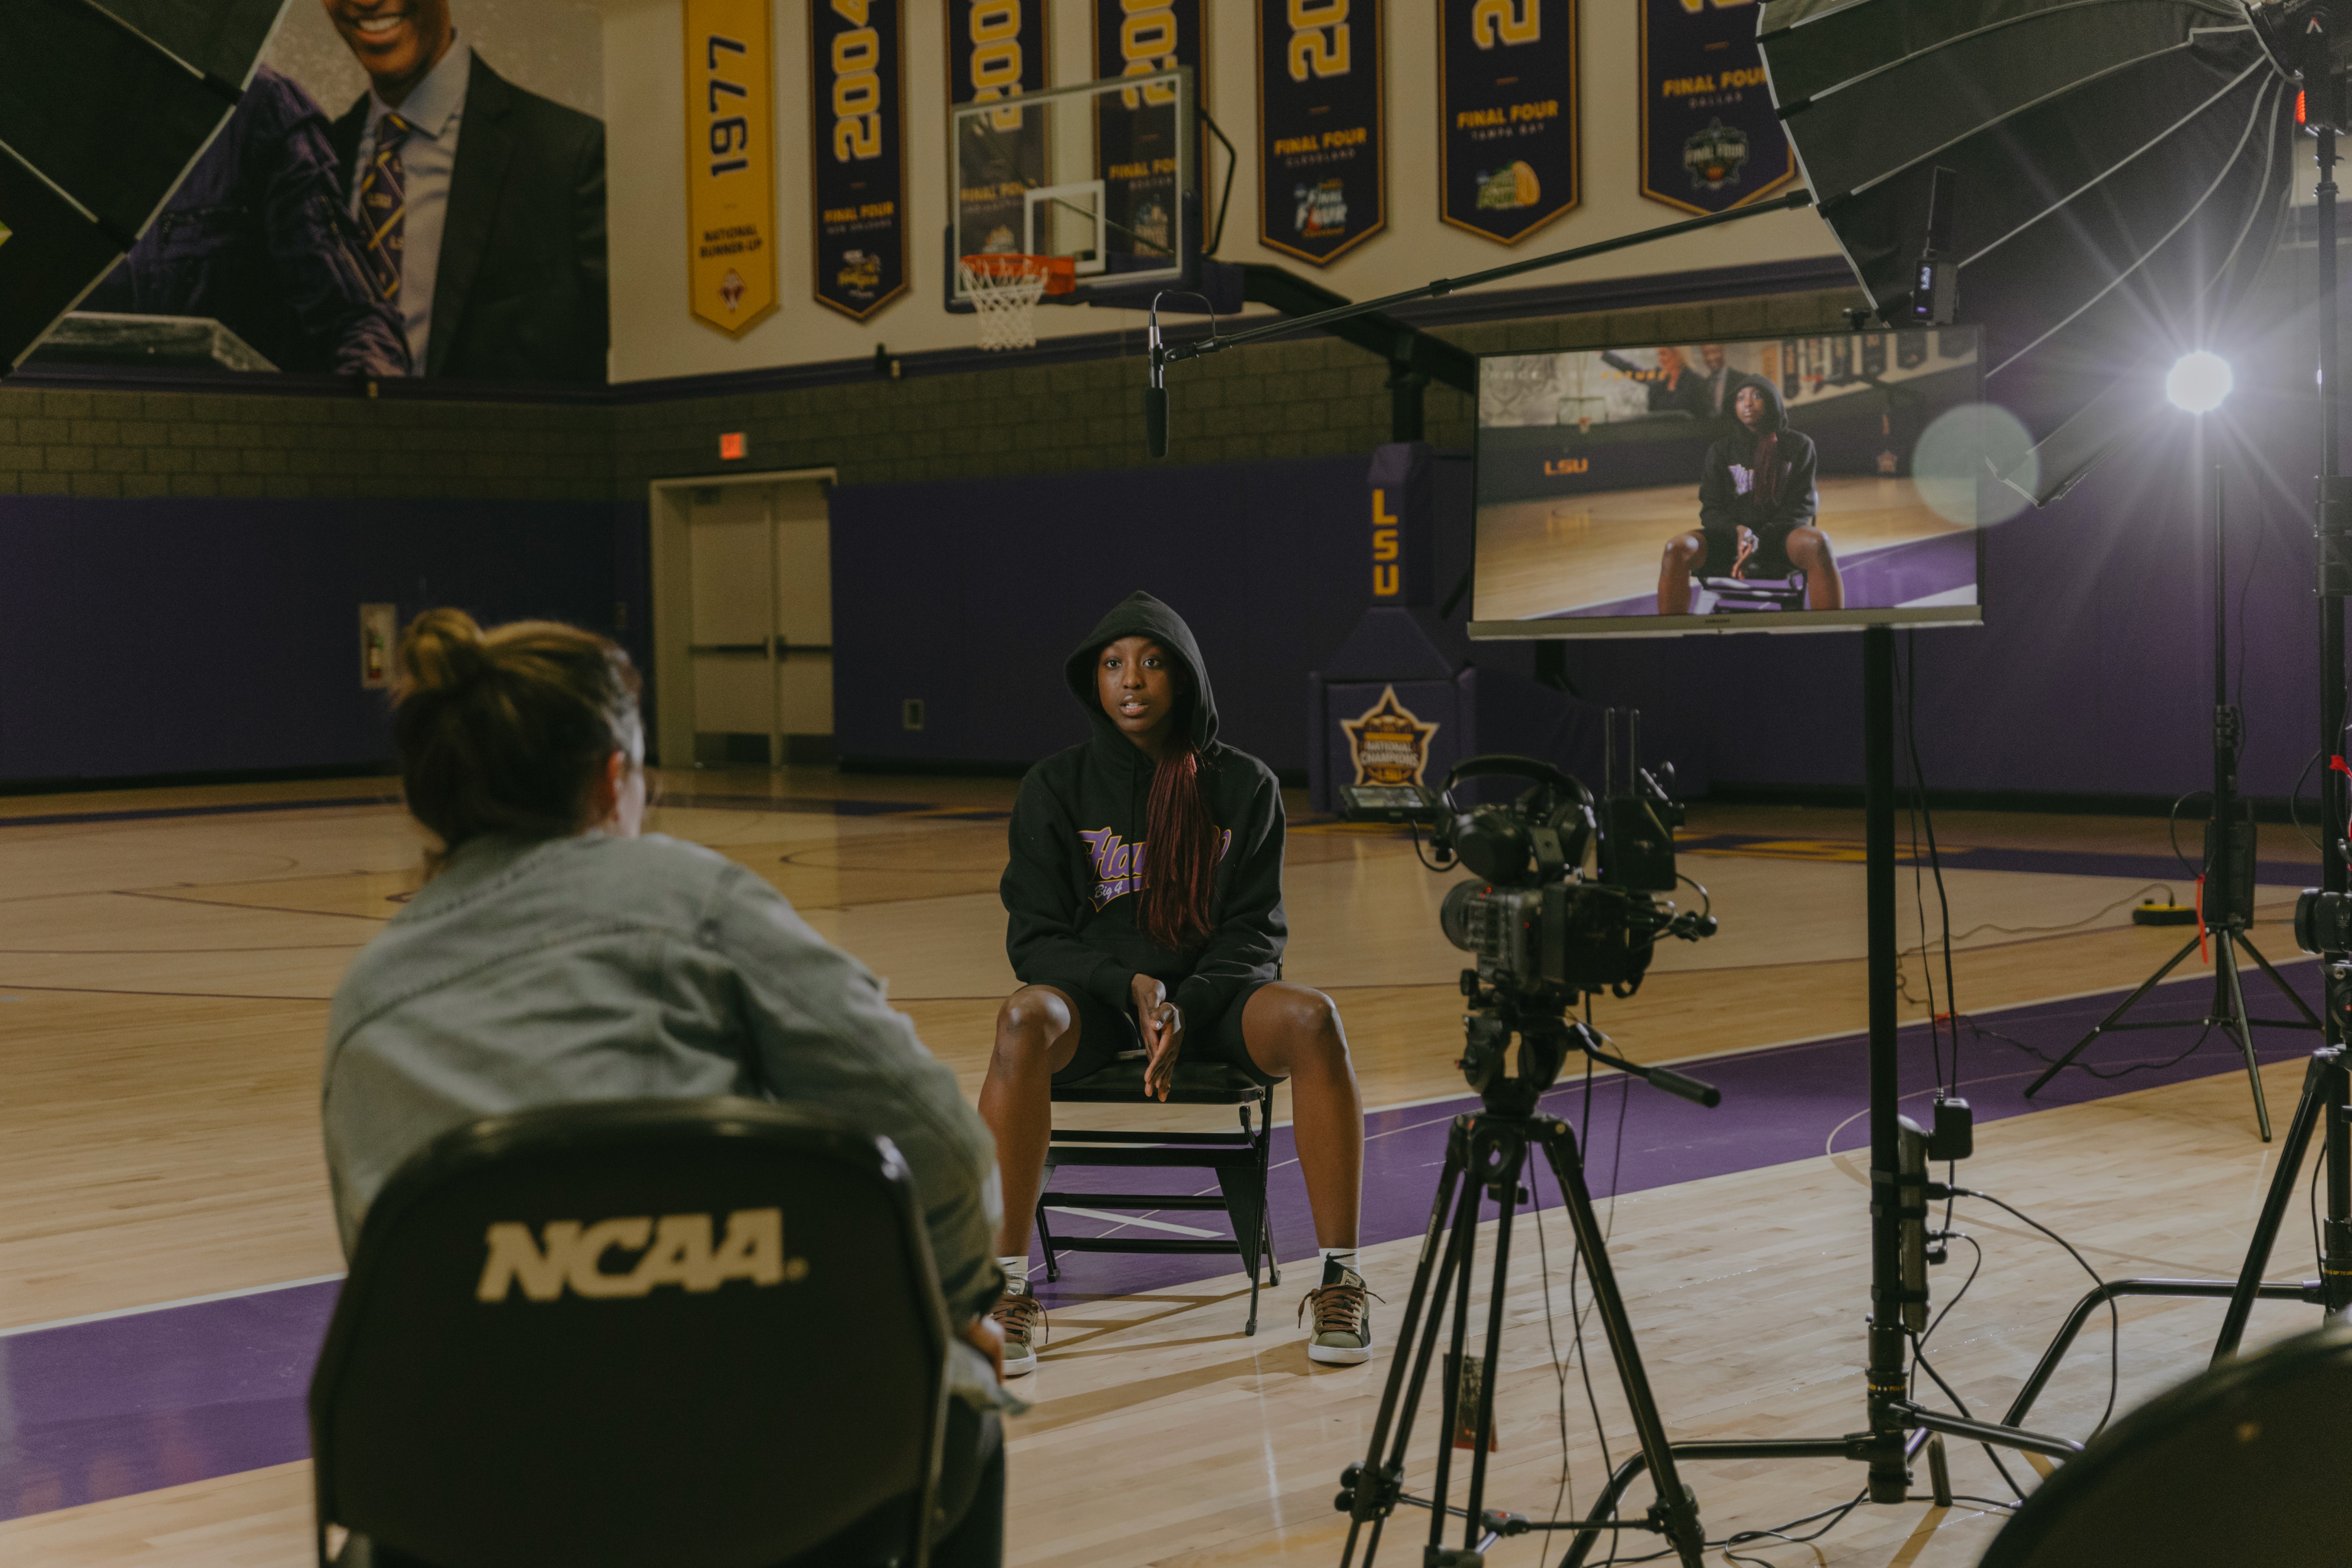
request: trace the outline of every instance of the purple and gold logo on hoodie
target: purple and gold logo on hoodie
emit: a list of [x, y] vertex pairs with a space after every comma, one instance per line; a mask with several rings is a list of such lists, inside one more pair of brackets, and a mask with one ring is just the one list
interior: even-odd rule
[[[1118, 898], [1144, 888], [1143, 868], [1146, 841], [1127, 844], [1113, 827], [1095, 830], [1081, 830], [1078, 836], [1087, 846], [1095, 881], [1090, 899], [1097, 912]], [[1223, 830], [1218, 847], [1218, 858], [1221, 861], [1230, 847], [1232, 831]]]

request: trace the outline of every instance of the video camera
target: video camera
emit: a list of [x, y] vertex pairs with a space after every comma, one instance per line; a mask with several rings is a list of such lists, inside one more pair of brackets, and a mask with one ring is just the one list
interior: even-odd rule
[[[1663, 784], [1633, 758], [1631, 724], [1624, 789], [1607, 779], [1600, 800], [1580, 781], [1542, 760], [1505, 754], [1473, 757], [1455, 764], [1437, 791], [1417, 784], [1344, 785], [1339, 792], [1345, 819], [1426, 825], [1443, 870], [1458, 865], [1476, 875], [1448, 890], [1441, 909], [1441, 928], [1453, 945], [1475, 956], [1475, 973], [1465, 975], [1465, 994], [1483, 986], [1503, 994], [1523, 1008], [1564, 1009], [1601, 990], [1624, 998], [1639, 988], [1660, 936], [1696, 942], [1714, 934], [1717, 922], [1706, 910], [1681, 911], [1661, 895], [1678, 884], [1673, 831], [1685, 817]], [[1462, 808], [1454, 801], [1454, 786], [1471, 779], [1496, 776], [1527, 779], [1531, 786], [1511, 802]]]

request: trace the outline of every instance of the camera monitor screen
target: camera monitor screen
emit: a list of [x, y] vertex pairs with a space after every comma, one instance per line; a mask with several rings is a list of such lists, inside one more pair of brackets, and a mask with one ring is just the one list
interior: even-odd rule
[[1947, 328], [1485, 356], [1480, 359], [1472, 635], [1486, 637], [1651, 634], [1702, 630], [1813, 630], [1833, 626], [1980, 620], [1978, 529], [1983, 421], [1977, 333]]

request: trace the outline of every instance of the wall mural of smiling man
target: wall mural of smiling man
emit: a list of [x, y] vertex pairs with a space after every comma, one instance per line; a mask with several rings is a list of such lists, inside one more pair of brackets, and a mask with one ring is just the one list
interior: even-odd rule
[[502, 381], [603, 382], [607, 342], [604, 127], [600, 121], [516, 86], [496, 72], [463, 35], [446, 0], [322, 0], [328, 18], [370, 79], [370, 89], [332, 124], [331, 140], [343, 165], [350, 205], [366, 240], [365, 258], [383, 297], [397, 306], [418, 374]]

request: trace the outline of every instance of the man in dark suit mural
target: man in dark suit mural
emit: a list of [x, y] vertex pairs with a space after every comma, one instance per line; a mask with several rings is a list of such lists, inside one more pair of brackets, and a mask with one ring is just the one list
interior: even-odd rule
[[400, 310], [417, 374], [486, 380], [603, 383], [607, 342], [604, 131], [600, 121], [516, 87], [497, 74], [457, 33], [446, 0], [322, 0], [330, 19], [371, 79], [372, 89], [331, 128], [377, 287]]

